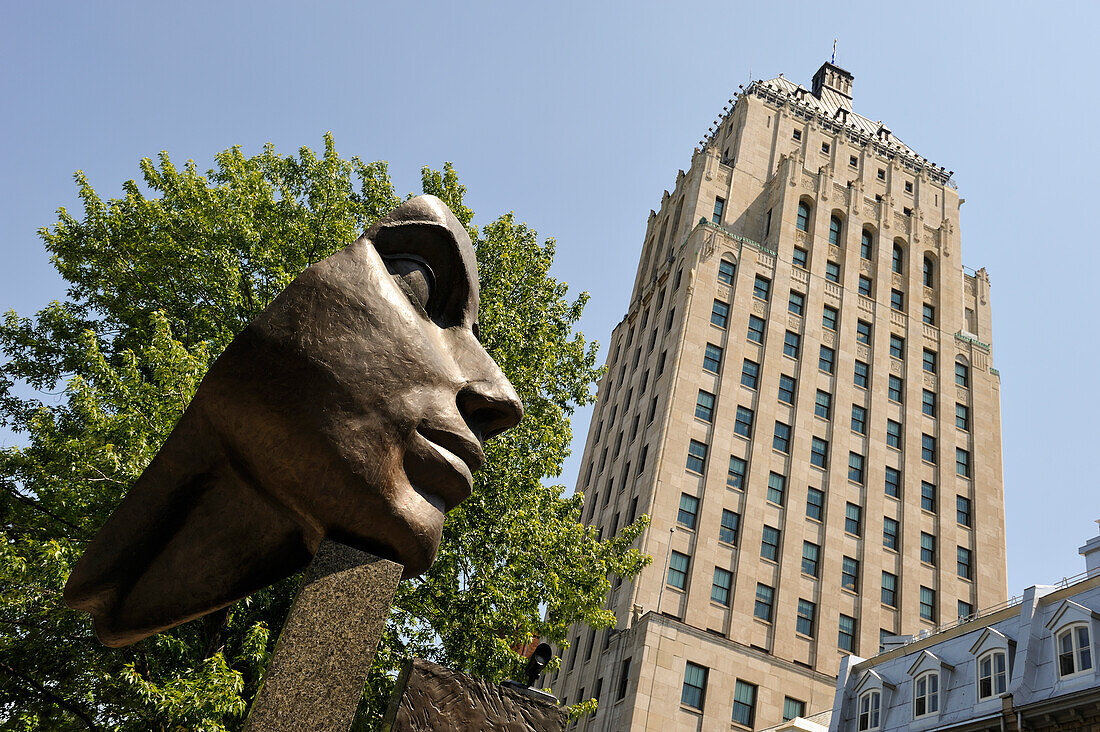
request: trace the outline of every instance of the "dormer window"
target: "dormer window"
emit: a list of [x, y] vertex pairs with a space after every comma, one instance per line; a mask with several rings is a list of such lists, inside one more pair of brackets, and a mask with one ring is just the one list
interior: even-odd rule
[[1007, 686], [1007, 654], [1002, 650], [996, 650], [985, 654], [978, 659], [978, 700], [982, 701], [1003, 694]]
[[867, 731], [880, 729], [881, 693], [878, 689], [872, 689], [861, 695], [859, 699], [858, 728], [859, 732], [863, 732]]
[[931, 671], [921, 675], [914, 680], [913, 709], [914, 719], [936, 714], [939, 710], [939, 671]]
[[1056, 647], [1059, 677], [1064, 679], [1093, 669], [1089, 628], [1087, 624], [1078, 624], [1069, 627], [1059, 632], [1056, 638]]

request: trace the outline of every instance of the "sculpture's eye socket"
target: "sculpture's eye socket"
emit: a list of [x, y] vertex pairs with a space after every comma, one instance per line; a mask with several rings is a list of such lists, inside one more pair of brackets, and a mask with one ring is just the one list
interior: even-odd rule
[[385, 261], [387, 268], [400, 288], [409, 298], [412, 303], [422, 309], [426, 314], [431, 315], [432, 311], [430, 306], [435, 288], [435, 276], [428, 264], [420, 259], [409, 255], [385, 257]]

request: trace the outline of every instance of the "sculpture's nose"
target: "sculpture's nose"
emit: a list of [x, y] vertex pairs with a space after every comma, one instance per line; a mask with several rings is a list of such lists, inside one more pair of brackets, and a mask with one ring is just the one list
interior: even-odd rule
[[496, 364], [486, 355], [486, 372], [483, 377], [468, 382], [457, 394], [457, 405], [461, 414], [471, 429], [482, 442], [505, 431], [519, 423], [523, 416], [524, 410], [522, 403], [514, 388]]

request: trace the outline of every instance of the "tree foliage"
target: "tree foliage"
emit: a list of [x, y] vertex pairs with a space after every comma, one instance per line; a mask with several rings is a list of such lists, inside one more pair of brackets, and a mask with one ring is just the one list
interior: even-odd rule
[[[179, 170], [165, 154], [140, 162], [144, 186], [128, 180], [119, 199], [102, 200], [80, 172], [75, 176], [84, 213], [78, 219], [62, 208], [54, 227], [39, 232], [69, 290], [30, 319], [9, 311], [0, 323], [0, 424], [17, 432], [22, 445], [0, 451], [0, 729], [233, 730], [241, 726], [295, 591], [298, 579], [286, 580], [207, 617], [123, 649], [107, 649], [94, 640], [88, 616], [65, 609], [60, 593], [73, 563], [172, 429], [211, 362], [249, 321], [305, 267], [341, 248], [400, 201], [384, 164], [342, 159], [327, 135], [323, 155], [302, 147], [297, 156], [279, 156], [270, 145], [253, 158], [233, 147], [216, 156], [216, 167], [202, 175], [192, 161]], [[631, 547], [644, 520], [603, 541], [579, 522], [581, 499], [544, 480], [558, 475], [570, 441], [569, 414], [591, 400], [596, 348], [574, 329], [586, 296], [569, 301], [566, 286], [549, 275], [555, 248], [508, 213], [478, 230], [453, 168], [423, 171], [423, 189], [444, 199], [472, 233], [482, 282], [481, 339], [523, 397], [527, 414], [521, 425], [487, 445], [488, 465], [476, 475], [474, 495], [449, 515], [437, 562], [426, 575], [402, 584], [372, 672], [359, 726], [368, 728], [378, 719], [401, 661], [416, 654], [495, 681], [517, 671], [517, 648], [536, 634], [561, 645], [571, 622], [608, 626], [615, 618], [602, 605], [612, 574], [630, 578], [649, 560]]]

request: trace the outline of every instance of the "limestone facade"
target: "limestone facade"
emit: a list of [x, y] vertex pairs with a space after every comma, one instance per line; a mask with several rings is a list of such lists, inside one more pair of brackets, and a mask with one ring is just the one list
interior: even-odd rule
[[608, 537], [644, 513], [652, 522], [639, 541], [654, 563], [632, 582], [614, 585], [607, 602], [619, 619], [610, 632], [575, 627], [552, 687], [567, 704], [598, 696], [601, 710], [576, 724], [586, 730], [764, 729], [796, 711], [807, 714], [830, 706], [841, 661], [849, 653], [875, 654], [884, 635], [916, 634], [1006, 599], [1006, 583], [998, 373], [991, 367], [989, 277], [961, 266], [958, 194], [948, 172], [915, 153], [883, 126], [851, 111], [851, 74], [827, 63], [808, 90], [782, 78], [751, 83], [730, 105], [650, 217], [628, 313], [614, 330], [576, 488], [585, 494], [584, 520]]

